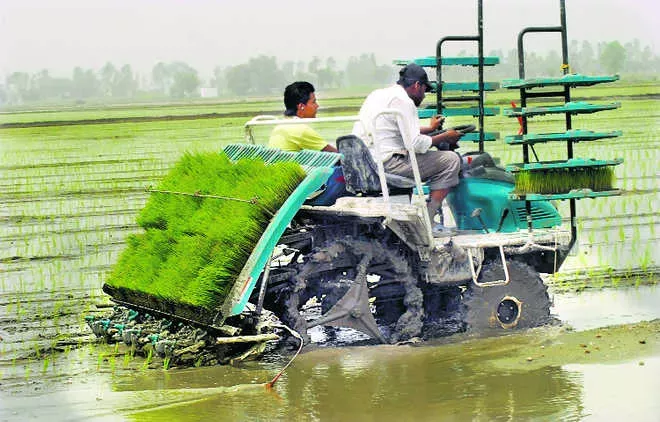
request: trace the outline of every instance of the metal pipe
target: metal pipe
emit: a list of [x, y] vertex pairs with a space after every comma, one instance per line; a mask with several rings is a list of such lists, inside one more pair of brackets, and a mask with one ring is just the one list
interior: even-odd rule
[[478, 68], [479, 98], [478, 102], [479, 112], [478, 120], [479, 124], [479, 152], [484, 153], [484, 68], [483, 45], [483, 7], [482, 0], [478, 0], [478, 50], [479, 64]]
[[263, 304], [267, 287], [271, 263], [273, 256], [274, 250], [270, 255], [266, 263], [262, 276], [262, 280], [259, 293], [258, 300], [256, 308], [256, 315], [260, 316], [263, 308]]

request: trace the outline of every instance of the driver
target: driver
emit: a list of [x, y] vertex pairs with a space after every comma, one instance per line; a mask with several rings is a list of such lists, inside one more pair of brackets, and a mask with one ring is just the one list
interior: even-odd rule
[[[403, 114], [400, 118], [392, 114], [381, 115], [375, 123], [378, 130], [372, 131], [374, 137], [373, 141], [378, 143], [382, 161], [386, 172], [406, 177], [413, 178], [413, 171], [403, 139], [403, 133], [408, 134], [411, 138], [422, 180], [428, 183], [430, 190], [430, 195], [427, 205], [430, 218], [432, 223], [437, 213], [441, 222], [434, 228], [434, 232], [444, 232], [441, 207], [442, 202], [452, 187], [458, 185], [461, 166], [461, 158], [456, 152], [439, 149], [455, 149], [462, 133], [451, 129], [432, 136], [426, 135], [439, 129], [444, 119], [438, 116], [431, 118], [429, 127], [420, 127], [417, 109], [425, 97], [425, 93], [431, 90], [431, 85], [424, 69], [417, 64], [409, 64], [401, 69], [399, 79], [395, 85], [373, 91], [365, 100], [359, 112], [360, 121], [355, 124], [353, 131], [355, 135], [368, 142], [367, 134], [370, 130], [364, 125], [371, 125], [377, 113], [390, 107], [398, 110]], [[376, 155], [372, 146], [372, 155], [377, 159]], [[438, 149], [430, 149], [432, 145]]]

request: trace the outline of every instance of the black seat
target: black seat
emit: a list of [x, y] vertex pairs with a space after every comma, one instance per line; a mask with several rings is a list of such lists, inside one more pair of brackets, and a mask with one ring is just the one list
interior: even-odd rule
[[[337, 148], [343, 157], [341, 161], [347, 190], [352, 193], [356, 194], [371, 195], [381, 195], [381, 188], [377, 165], [369, 150], [361, 139], [354, 135], [347, 135], [338, 138], [336, 142]], [[414, 180], [406, 177], [386, 173], [386, 180], [390, 194], [410, 194], [415, 185]]]

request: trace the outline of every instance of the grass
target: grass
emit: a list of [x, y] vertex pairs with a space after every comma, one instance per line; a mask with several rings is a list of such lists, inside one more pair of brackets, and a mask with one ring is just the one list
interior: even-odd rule
[[[148, 294], [170, 303], [182, 303], [211, 310], [220, 305], [240, 272], [270, 219], [277, 210], [304, 177], [303, 169], [297, 163], [280, 163], [268, 166], [257, 160], [242, 160], [233, 165], [223, 154], [213, 153], [185, 154], [179, 163], [157, 187], [161, 191], [195, 193], [241, 199], [241, 201], [160, 193], [154, 193], [137, 220], [146, 233], [130, 236], [128, 246], [106, 283], [111, 286]], [[256, 204], [245, 202], [258, 197]]]

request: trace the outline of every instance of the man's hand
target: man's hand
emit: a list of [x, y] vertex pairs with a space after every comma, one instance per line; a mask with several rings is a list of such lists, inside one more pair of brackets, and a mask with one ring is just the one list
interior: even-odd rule
[[430, 118], [429, 127], [431, 132], [432, 131], [442, 129], [443, 124], [445, 120], [444, 116], [440, 115], [437, 115]]
[[437, 137], [439, 140], [447, 143], [451, 145], [455, 145], [463, 134], [460, 132], [453, 129], [449, 129], [433, 138], [435, 139]]
[[436, 146], [439, 150], [454, 150], [458, 148], [458, 141], [463, 134], [453, 129], [449, 129], [444, 132], [439, 134], [432, 137], [432, 145]]

